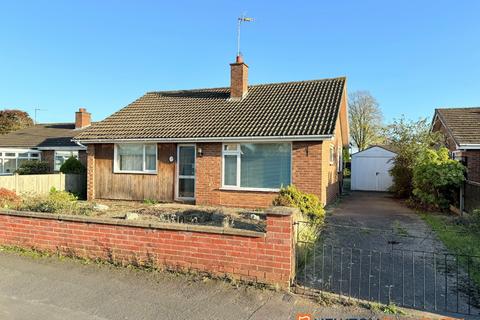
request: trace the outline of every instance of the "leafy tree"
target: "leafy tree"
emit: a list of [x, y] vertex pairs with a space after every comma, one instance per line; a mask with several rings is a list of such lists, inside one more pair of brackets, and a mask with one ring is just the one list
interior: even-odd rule
[[413, 169], [418, 155], [422, 153], [424, 150], [436, 145], [441, 141], [441, 136], [439, 133], [430, 131], [430, 123], [425, 119], [420, 119], [417, 121], [409, 120], [403, 116], [396, 120], [386, 128], [385, 132], [387, 139], [386, 143], [392, 147], [397, 154], [394, 160], [393, 166], [390, 172], [393, 178], [393, 185], [391, 189], [398, 197], [407, 198], [412, 195], [413, 187], [412, 181], [413, 177]]
[[60, 168], [61, 172], [66, 174], [70, 173], [71, 174], [80, 174], [85, 172], [86, 170], [85, 166], [76, 158], [72, 156], [65, 161]]
[[33, 122], [29, 115], [25, 112], [20, 110], [0, 110], [0, 135], [4, 134], [27, 127], [33, 125]]
[[465, 178], [464, 176], [465, 168], [460, 162], [450, 159], [448, 149], [443, 147], [438, 150], [428, 149], [423, 150], [417, 158], [413, 171], [413, 194], [415, 199], [419, 201], [422, 205], [435, 208], [444, 209], [448, 208], [451, 200], [452, 191], [458, 189]]
[[46, 161], [32, 160], [28, 160], [24, 162], [20, 165], [20, 166], [15, 172], [21, 175], [43, 174], [49, 173], [50, 171], [50, 164]]
[[349, 113], [350, 133], [351, 137], [358, 148], [360, 152], [373, 144], [380, 143], [382, 142], [382, 124], [383, 116], [378, 103], [374, 97], [367, 91], [358, 91], [350, 94], [349, 97]]

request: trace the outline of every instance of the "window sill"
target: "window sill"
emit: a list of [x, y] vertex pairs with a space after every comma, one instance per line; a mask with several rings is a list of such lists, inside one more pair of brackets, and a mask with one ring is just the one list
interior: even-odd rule
[[157, 171], [113, 171], [114, 174], [130, 174], [147, 175], [157, 175]]
[[236, 191], [255, 192], [263, 192], [267, 193], [278, 192], [280, 191], [280, 189], [272, 188], [254, 188], [236, 187], [232, 187], [224, 186], [220, 188], [220, 190], [225, 191]]

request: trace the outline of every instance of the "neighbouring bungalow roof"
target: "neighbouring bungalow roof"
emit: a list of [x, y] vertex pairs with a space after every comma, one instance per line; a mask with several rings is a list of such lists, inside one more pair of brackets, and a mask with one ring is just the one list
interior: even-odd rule
[[438, 115], [440, 119], [452, 136], [455, 141], [459, 146], [466, 145], [480, 145], [480, 107], [473, 107], [469, 108], [442, 108], [436, 109], [436, 115]]
[[15, 131], [9, 133], [4, 135], [0, 135], [0, 147], [6, 147], [13, 148], [17, 147], [22, 148], [35, 148], [54, 149], [58, 147], [79, 147], [79, 145], [71, 140], [79, 131], [75, 129], [75, 123], [52, 123], [50, 124], [39, 124]]
[[255, 85], [249, 86], [247, 96], [240, 100], [230, 99], [230, 88], [218, 88], [177, 91], [149, 92], [124, 108], [104, 120], [93, 125], [76, 136], [75, 139], [82, 142], [95, 142], [95, 140], [184, 139], [252, 137], [284, 137], [333, 135], [346, 82], [346, 77], [328, 79], [296, 82]]

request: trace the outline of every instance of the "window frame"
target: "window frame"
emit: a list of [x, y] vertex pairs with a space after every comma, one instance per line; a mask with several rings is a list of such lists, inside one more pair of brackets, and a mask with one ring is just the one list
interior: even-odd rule
[[[115, 143], [114, 146], [113, 172], [114, 173], [124, 174], [122, 173], [130, 174], [157, 174], [158, 170], [158, 144], [154, 143]], [[127, 144], [134, 145], [142, 145], [143, 152], [142, 163], [142, 170], [122, 170], [119, 168], [118, 149], [118, 145], [129, 145]], [[155, 145], [155, 170], [146, 170], [146, 145]]]
[[[54, 172], [59, 172], [61, 167], [66, 160], [72, 156], [73, 156], [77, 159], [79, 159], [79, 150], [55, 150], [54, 153], [53, 165], [54, 167]], [[63, 159], [64, 157], [64, 161], [57, 170], [56, 165], [57, 165], [56, 162], [57, 154], [61, 154], [62, 153], [70, 153], [70, 155], [69, 157], [65, 159], [65, 155], [62, 155]], [[72, 154], [76, 152], [76, 156]]]
[[[221, 171], [221, 190], [247, 191], [270, 192], [276, 192], [280, 191], [280, 188], [272, 188], [250, 187], [241, 187], [241, 144], [249, 144], [244, 142], [228, 142], [222, 143], [222, 147], [221, 160], [222, 164]], [[236, 164], [236, 185], [225, 185], [225, 155], [235, 155], [237, 159]], [[288, 144], [290, 148], [290, 169], [289, 186], [292, 182], [293, 150], [292, 143], [289, 141], [285, 142], [254, 142], [251, 144]], [[225, 145], [231, 145], [236, 144], [237, 146], [236, 150], [225, 150]]]
[[[42, 161], [42, 153], [40, 150], [30, 149], [0, 149], [0, 158], [1, 162], [0, 169], [0, 175], [10, 175], [14, 174], [19, 167], [19, 160], [35, 160]], [[15, 170], [12, 172], [7, 172], [9, 173], [4, 172], [5, 166], [5, 160], [15, 160]], [[33, 154], [38, 155], [32, 157], [32, 153]], [[22, 154], [22, 156], [19, 155]]]

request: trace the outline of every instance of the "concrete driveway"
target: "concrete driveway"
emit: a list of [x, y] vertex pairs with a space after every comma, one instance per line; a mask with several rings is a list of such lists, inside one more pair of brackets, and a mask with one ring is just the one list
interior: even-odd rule
[[351, 192], [334, 208], [330, 209], [330, 214], [326, 219], [328, 227], [325, 231], [325, 238], [327, 243], [345, 247], [354, 247], [371, 250], [389, 251], [393, 248], [398, 249], [432, 252], [444, 252], [445, 248], [425, 222], [412, 210], [407, 207], [400, 201], [394, 198], [389, 193], [369, 192]]
[[455, 256], [451, 255], [420, 216], [387, 193], [363, 192], [353, 192], [349, 195], [344, 197], [336, 207], [331, 208], [319, 241], [315, 245], [313, 257], [303, 268], [298, 278], [299, 282], [309, 287], [369, 300], [441, 312], [446, 314], [457, 313], [473, 313], [479, 316], [480, 292], [474, 292], [468, 296], [471, 291], [470, 282], [466, 273], [459, 264]]

